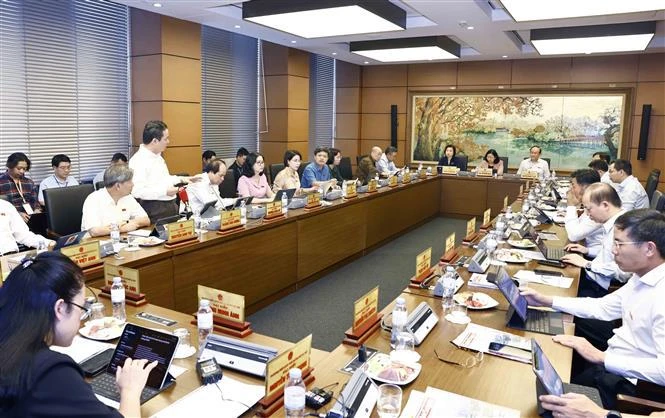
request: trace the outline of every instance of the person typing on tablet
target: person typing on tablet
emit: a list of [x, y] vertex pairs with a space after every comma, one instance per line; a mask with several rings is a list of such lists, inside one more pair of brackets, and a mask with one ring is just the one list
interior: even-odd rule
[[140, 394], [152, 369], [157, 366], [157, 362], [149, 363], [145, 360], [127, 360], [117, 372], [116, 381], [121, 395], [119, 411], [100, 403], [84, 379], [82, 370], [69, 356], [50, 350], [49, 345], [70, 346], [79, 329], [81, 321], [88, 317], [89, 311], [84, 308], [85, 300], [84, 276], [80, 268], [65, 256], [57, 252], [45, 252], [33, 258], [26, 259], [10, 273], [0, 291], [0, 350], [2, 357], [0, 364], [0, 416], [17, 417], [21, 416], [112, 417], [140, 417]]
[[[620, 413], [602, 408], [595, 403], [585, 395], [574, 393], [567, 393], [561, 396], [551, 395], [541, 395], [539, 398], [544, 409], [552, 411], [554, 417], [559, 418], [640, 418], [647, 417], [647, 415], [630, 414]], [[665, 418], [665, 411], [651, 413], [648, 417], [653, 418]]]
[[216, 202], [214, 206], [215, 210], [221, 210], [222, 208], [233, 204], [237, 200], [232, 198], [222, 199], [219, 193], [219, 185], [223, 182], [226, 175], [227, 169], [226, 165], [223, 160], [213, 158], [205, 166], [202, 174], [195, 176], [202, 180], [188, 185], [186, 189], [192, 211], [201, 213], [205, 205], [210, 202]]

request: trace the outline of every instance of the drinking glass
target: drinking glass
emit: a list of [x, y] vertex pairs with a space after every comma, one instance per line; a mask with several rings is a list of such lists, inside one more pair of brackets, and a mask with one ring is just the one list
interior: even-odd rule
[[399, 386], [391, 384], [383, 384], [379, 386], [379, 394], [376, 408], [378, 415], [382, 418], [397, 418], [401, 412], [402, 392], [401, 388]]
[[463, 322], [466, 320], [467, 316], [467, 305], [464, 303], [458, 303], [456, 302], [453, 306], [451, 311], [451, 315], [455, 322]]
[[184, 328], [180, 328], [173, 330], [173, 335], [179, 338], [179, 343], [175, 355], [176, 358], [184, 358], [188, 357], [193, 354], [195, 350], [192, 345], [191, 340], [191, 335], [188, 329]]
[[139, 246], [139, 242], [138, 237], [130, 235], [128, 235], [127, 238], [127, 242], [128, 246], [125, 249], [125, 251], [137, 251], [140, 249]]
[[103, 303], [99, 302], [95, 303], [93, 303], [90, 308], [91, 310], [89, 321], [95, 320], [98, 319], [103, 319], [105, 316], [105, 307]]
[[390, 355], [392, 361], [399, 363], [406, 364], [419, 361], [419, 357], [414, 349], [415, 345], [415, 338], [411, 332], [406, 331], [398, 333], [395, 339], [395, 347], [393, 351]]

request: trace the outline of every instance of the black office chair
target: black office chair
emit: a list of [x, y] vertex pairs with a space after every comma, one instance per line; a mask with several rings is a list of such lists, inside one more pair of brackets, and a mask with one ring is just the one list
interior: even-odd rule
[[304, 169], [311, 163], [309, 162], [302, 162], [298, 170], [298, 174], [300, 179], [302, 179], [302, 175], [304, 171]]
[[468, 155], [462, 155], [464, 154], [460, 155], [456, 155], [456, 156], [460, 163], [460, 167], [459, 167], [461, 171], [467, 171], [468, 161]]
[[44, 199], [47, 212], [47, 219], [48, 227], [47, 234], [51, 237], [55, 238], [77, 232], [81, 230], [82, 210], [85, 199], [93, 192], [93, 184], [82, 184], [82, 185], [59, 188], [53, 188], [44, 190]]
[[94, 186], [95, 186], [95, 190], [98, 190], [104, 187], [104, 182], [102, 181], [98, 181], [100, 182], [96, 182]]
[[499, 159], [503, 162], [504, 172], [504, 173], [508, 173], [508, 164], [509, 158], [507, 157], [499, 157]]
[[647, 178], [646, 183], [645, 190], [650, 201], [651, 201], [653, 195], [658, 185], [659, 179], [661, 173], [661, 169], [653, 169], [649, 174]]
[[341, 175], [343, 179], [348, 180], [352, 179], [353, 177], [351, 162], [351, 161], [350, 157], [342, 157], [341, 162], [340, 160], [339, 170]]
[[655, 190], [652, 196], [651, 201], [650, 208], [653, 209], [663, 212], [665, 209], [665, 196], [661, 191], [657, 190]]
[[219, 190], [221, 198], [235, 198], [237, 195], [235, 180], [235, 175], [233, 170], [228, 170], [223, 181], [219, 186]]
[[276, 177], [279, 172], [285, 168], [285, 166], [282, 162], [277, 164], [270, 164], [269, 168], [270, 178], [268, 181], [270, 184], [274, 183]]

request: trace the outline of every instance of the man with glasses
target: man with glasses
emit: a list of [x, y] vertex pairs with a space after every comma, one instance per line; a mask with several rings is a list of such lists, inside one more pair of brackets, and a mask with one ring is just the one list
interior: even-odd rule
[[202, 180], [188, 185], [186, 190], [192, 212], [200, 212], [207, 203], [215, 201], [215, 209], [218, 211], [224, 207], [233, 203], [236, 199], [222, 199], [219, 193], [219, 186], [224, 180], [227, 171], [227, 167], [223, 160], [213, 158], [203, 169], [203, 173], [196, 176]]
[[622, 326], [615, 330], [606, 350], [600, 350], [585, 339], [577, 336], [559, 335], [554, 337], [555, 341], [572, 348], [587, 362], [586, 369], [572, 378], [573, 383], [597, 387], [601, 394], [605, 408], [614, 408], [617, 393], [635, 394], [635, 384], [627, 379], [639, 379], [665, 386], [665, 304], [663, 300], [665, 293], [665, 216], [656, 210], [640, 209], [624, 213], [615, 220], [614, 225], [612, 252], [618, 265], [622, 270], [633, 273], [629, 281], [619, 289], [601, 298], [577, 298], [553, 297], [541, 294], [530, 288], [519, 289], [531, 306], [545, 306], [583, 318], [593, 318], [607, 321], [622, 319]]
[[47, 177], [40, 183], [38, 199], [40, 204], [44, 206], [44, 190], [52, 188], [75, 186], [79, 184], [77, 180], [74, 177], [70, 176], [71, 166], [71, 160], [66, 154], [58, 154], [53, 156], [51, 163], [53, 170], [53, 175]]
[[604, 231], [601, 224], [590, 219], [586, 209], [578, 216], [577, 210], [587, 187], [600, 181], [600, 177], [598, 173], [591, 169], [580, 169], [571, 173], [571, 188], [566, 195], [567, 206], [565, 220], [565, 228], [569, 241], [580, 241], [584, 240], [586, 248], [588, 248], [590, 256], [596, 256], [602, 247], [602, 242]]

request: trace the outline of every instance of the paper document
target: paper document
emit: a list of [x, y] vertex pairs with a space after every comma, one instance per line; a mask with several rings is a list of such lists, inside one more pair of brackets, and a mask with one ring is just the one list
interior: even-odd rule
[[154, 418], [166, 418], [197, 417], [208, 416], [213, 410], [216, 417], [238, 417], [259, 401], [265, 394], [263, 385], [246, 384], [225, 375], [219, 383], [201, 386], [184, 397], [152, 416]]
[[549, 241], [558, 241], [560, 240], [558, 236], [554, 233], [543, 232], [539, 232], [538, 235], [542, 240]]
[[545, 260], [545, 258], [541, 252], [539, 251], [533, 251], [520, 249], [516, 249], [512, 248], [511, 251], [518, 252], [524, 256], [524, 257], [535, 260]]
[[147, 229], [141, 229], [129, 232], [128, 231], [128, 235], [143, 237], [147, 237], [150, 236], [151, 230]]
[[487, 280], [487, 274], [473, 273], [469, 279], [467, 284], [471, 287], [477, 287], [491, 289], [499, 289], [496, 285], [492, 283]]
[[533, 271], [527, 270], [519, 270], [513, 277], [519, 280], [525, 280], [531, 282], [563, 288], [570, 288], [574, 279], [569, 277], [549, 275], [541, 275], [537, 274]]
[[80, 364], [87, 359], [109, 348], [114, 348], [115, 345], [84, 338], [78, 335], [76, 335], [73, 340], [71, 345], [69, 347], [51, 346], [50, 349], [57, 352], [70, 356], [75, 362]]
[[457, 346], [476, 351], [481, 351], [485, 353], [489, 352], [490, 343], [494, 342], [510, 346], [529, 351], [531, 350], [531, 345], [530, 340], [516, 335], [486, 327], [477, 324], [470, 323], [463, 332], [458, 335], [452, 342]]
[[[440, 417], [442, 412], [445, 411], [445, 417], [466, 417], [501, 418], [519, 418], [520, 414], [517, 410], [485, 402], [431, 387], [427, 387], [423, 397], [422, 392], [412, 391], [412, 392], [401, 416], [403, 418], [411, 417], [416, 418]], [[419, 405], [416, 412], [413, 406], [417, 401]]]

